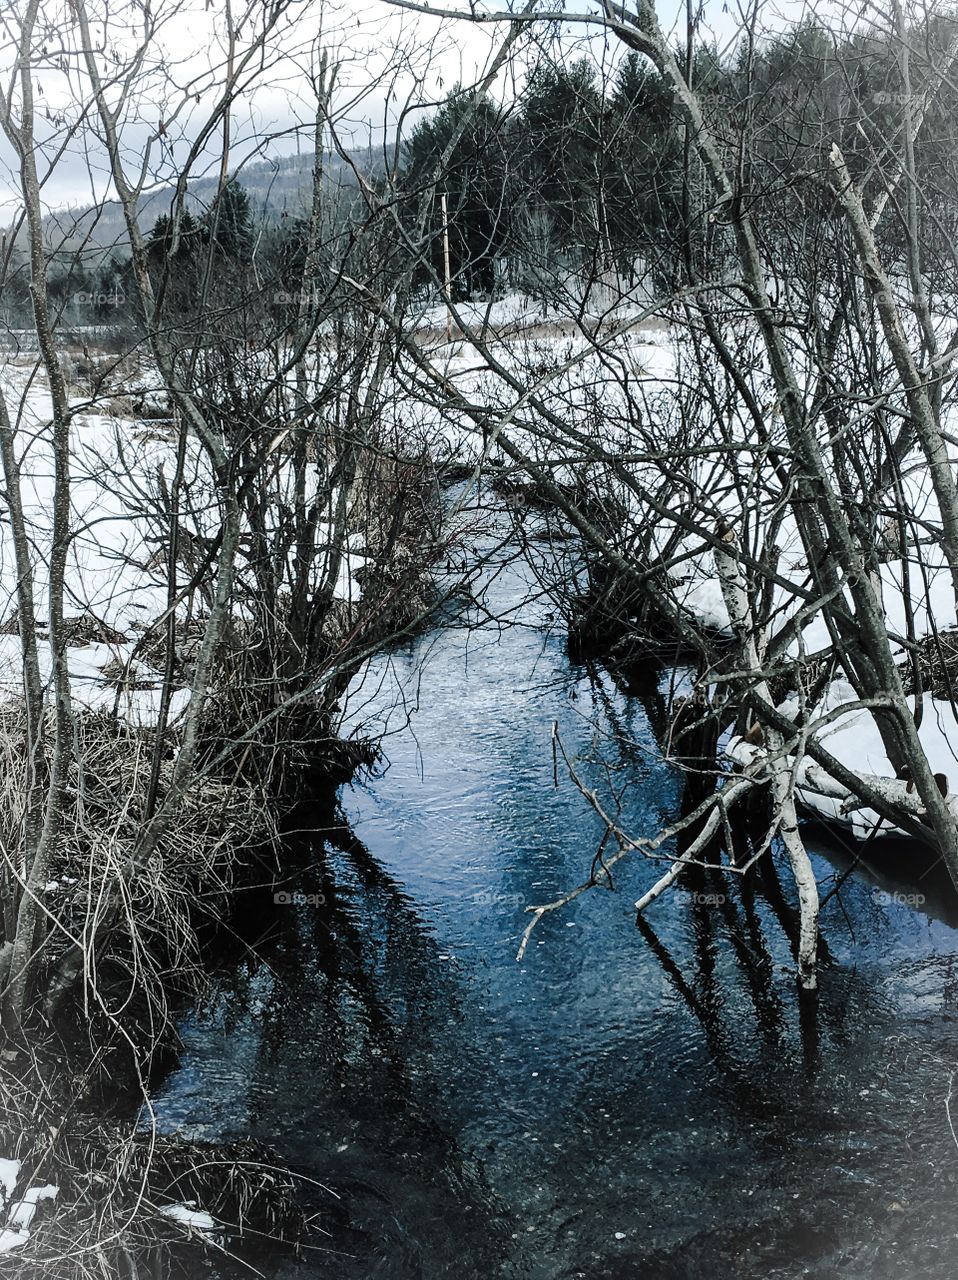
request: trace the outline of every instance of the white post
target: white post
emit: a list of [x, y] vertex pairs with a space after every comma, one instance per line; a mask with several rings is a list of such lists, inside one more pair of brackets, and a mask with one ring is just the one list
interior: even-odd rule
[[453, 321], [451, 303], [451, 276], [448, 223], [447, 195], [444, 191], [441, 195], [441, 205], [443, 229], [444, 284], [447, 312], [447, 321], [446, 325], [447, 339], [451, 344], [453, 334]]

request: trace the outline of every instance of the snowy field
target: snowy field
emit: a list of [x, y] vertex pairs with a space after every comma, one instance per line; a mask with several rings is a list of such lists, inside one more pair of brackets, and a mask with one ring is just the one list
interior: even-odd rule
[[[161, 673], [133, 655], [138, 642], [167, 609], [166, 527], [161, 492], [176, 473], [176, 445], [170, 421], [122, 415], [132, 398], [150, 401], [154, 413], [164, 402], [148, 369], [124, 378], [109, 402], [120, 405], [121, 412], [90, 411], [88, 398], [72, 395], [71, 452], [72, 536], [66, 573], [65, 616], [76, 637], [67, 650], [74, 703], [87, 709], [114, 711], [133, 725], [155, 724], [160, 697]], [[32, 550], [35, 613], [41, 633], [45, 637], [54, 485], [50, 395], [43, 376], [19, 362], [0, 363], [0, 382], [15, 426], [24, 513]], [[181, 542], [185, 558], [178, 577], [181, 587], [219, 529], [210, 472], [197, 440], [187, 439]], [[4, 510], [0, 542], [0, 690], [12, 696], [22, 691], [22, 664], [16, 618], [17, 573], [9, 518]], [[353, 575], [365, 562], [357, 546], [344, 556], [333, 594], [342, 599], [358, 600], [362, 592]], [[174, 691], [170, 719], [178, 718], [190, 700], [187, 689]], [[39, 647], [43, 676], [49, 678], [51, 663], [47, 645]], [[317, 540], [329, 531], [328, 523], [318, 522]], [[190, 611], [186, 601], [176, 611], [182, 620]], [[288, 500], [292, 501], [291, 478], [286, 477]], [[317, 574], [326, 568], [320, 555]]]

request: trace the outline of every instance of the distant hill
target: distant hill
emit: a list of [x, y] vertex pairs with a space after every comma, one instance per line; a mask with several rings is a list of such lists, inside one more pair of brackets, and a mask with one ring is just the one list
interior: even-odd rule
[[[273, 222], [284, 216], [302, 216], [307, 212], [311, 194], [313, 152], [257, 162], [241, 168], [235, 175], [248, 193], [254, 216]], [[110, 201], [101, 207], [89, 206], [58, 210], [47, 215], [44, 221], [49, 246], [66, 260], [82, 245], [86, 266], [93, 266], [113, 252], [128, 253], [124, 220], [119, 202]], [[329, 189], [355, 193], [358, 187], [352, 164], [332, 153], [325, 158], [324, 168]], [[173, 185], [157, 189], [142, 197], [139, 206], [142, 227], [148, 231], [159, 216], [169, 210], [174, 190]], [[217, 188], [217, 178], [209, 175], [189, 183], [185, 204], [196, 214], [209, 207]], [[372, 172], [377, 163], [362, 152], [350, 158], [361, 172]]]

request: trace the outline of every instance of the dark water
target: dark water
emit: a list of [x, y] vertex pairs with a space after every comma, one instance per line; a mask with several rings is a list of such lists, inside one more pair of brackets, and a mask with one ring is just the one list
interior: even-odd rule
[[[638, 857], [618, 865], [614, 892], [597, 888], [541, 922], [520, 965], [515, 958], [526, 904], [548, 901], [585, 878], [603, 827], [560, 768], [555, 786], [550, 735], [553, 720], [589, 783], [618, 790], [629, 830], [649, 833], [677, 808], [682, 781], [658, 760], [659, 673], [638, 673], [643, 696], [624, 697], [606, 676], [571, 667], [539, 604], [519, 611], [521, 625], [435, 631], [375, 666], [351, 695], [350, 714], [362, 720], [394, 704], [396, 680], [406, 692], [412, 722], [393, 710], [384, 774], [341, 795], [348, 827], [334, 839], [303, 839], [294, 887], [326, 902], [276, 907], [265, 891], [243, 925], [257, 952], [224, 967], [208, 1005], [184, 1022], [182, 1062], [156, 1097], [160, 1127], [206, 1138], [258, 1137], [342, 1198], [311, 1192], [331, 1235], [299, 1265], [278, 1255], [264, 1268], [271, 1277], [481, 1278], [748, 1277], [952, 1277], [958, 1270], [958, 1149], [945, 1111], [950, 1079], [958, 1064], [958, 943], [953, 906], [932, 875], [909, 884], [909, 849], [887, 856], [884, 881], [858, 871], [825, 907], [824, 931], [830, 953], [816, 1010], [798, 1006], [791, 966], [792, 895], [786, 874], [705, 887], [727, 901], [697, 905], [669, 895], [651, 907], [639, 931], [631, 905], [662, 869]], [[493, 585], [492, 607], [506, 615], [527, 585], [514, 565]], [[847, 861], [840, 851], [815, 856], [826, 891]], [[918, 909], [894, 899], [898, 888], [926, 896]]]

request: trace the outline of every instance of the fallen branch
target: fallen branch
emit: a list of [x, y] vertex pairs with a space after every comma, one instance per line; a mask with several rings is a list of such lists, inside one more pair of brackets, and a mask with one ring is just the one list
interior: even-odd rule
[[[544, 915], [563, 908], [590, 889], [611, 880], [610, 869], [629, 853], [638, 851], [648, 855], [702, 819], [706, 819], [702, 830], [682, 856], [674, 860], [671, 868], [653, 888], [636, 903], [636, 910], [641, 910], [675, 880], [682, 870], [696, 863], [696, 856], [714, 835], [729, 808], [756, 785], [752, 777], [740, 776], [705, 800], [687, 815], [653, 837], [635, 838], [624, 836], [617, 851], [604, 859], [601, 868], [582, 883], [550, 903], [525, 908], [533, 916], [523, 933], [516, 959], [521, 962], [533, 931]], [[739, 868], [727, 867], [730, 872]], [[618, 838], [618, 828], [613, 828]]]

